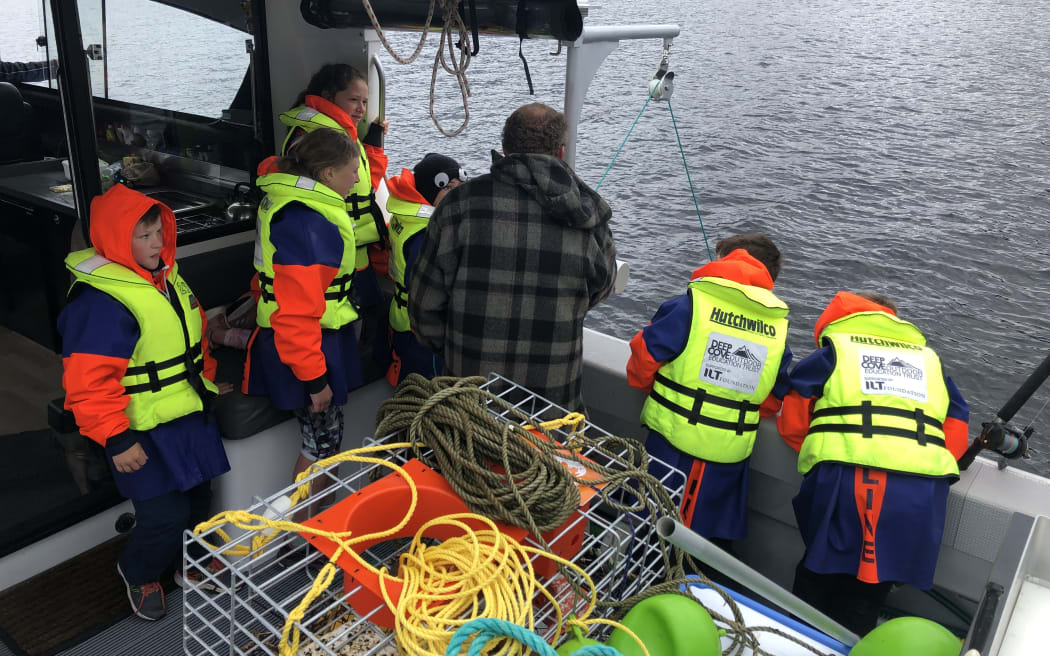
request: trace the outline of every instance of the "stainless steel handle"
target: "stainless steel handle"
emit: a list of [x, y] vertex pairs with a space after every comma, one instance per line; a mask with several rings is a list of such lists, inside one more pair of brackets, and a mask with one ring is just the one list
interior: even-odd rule
[[386, 94], [385, 83], [385, 77], [382, 65], [377, 54], [373, 54], [369, 62], [369, 66], [375, 68], [379, 83], [379, 103], [378, 118], [381, 123], [385, 118], [385, 98]]

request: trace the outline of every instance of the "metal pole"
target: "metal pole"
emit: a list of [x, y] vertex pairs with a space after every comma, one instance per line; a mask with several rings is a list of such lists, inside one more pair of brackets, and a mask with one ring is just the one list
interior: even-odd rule
[[795, 615], [805, 622], [848, 647], [855, 645], [860, 640], [857, 635], [753, 569], [744, 564], [677, 521], [664, 517], [657, 521], [657, 532], [662, 538], [737, 581]]
[[88, 216], [91, 198], [101, 194], [101, 183], [97, 162], [92, 94], [87, 59], [84, 52], [80, 21], [76, 2], [62, 2], [54, 1], [51, 5], [59, 62], [59, 89], [69, 153], [74, 199], [85, 237], [89, 241]]

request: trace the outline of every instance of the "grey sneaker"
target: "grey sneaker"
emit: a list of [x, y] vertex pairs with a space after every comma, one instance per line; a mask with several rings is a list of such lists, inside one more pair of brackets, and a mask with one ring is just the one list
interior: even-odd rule
[[159, 620], [166, 615], [166, 606], [163, 589], [157, 581], [140, 585], [130, 584], [126, 579], [118, 562], [117, 567], [118, 573], [126, 587], [128, 599], [134, 613], [141, 618], [151, 621]]
[[197, 569], [191, 569], [184, 572], [176, 571], [173, 578], [176, 585], [185, 590], [188, 586], [204, 592], [215, 594], [231, 591], [231, 574], [218, 559], [212, 558], [204, 568], [207, 574]]

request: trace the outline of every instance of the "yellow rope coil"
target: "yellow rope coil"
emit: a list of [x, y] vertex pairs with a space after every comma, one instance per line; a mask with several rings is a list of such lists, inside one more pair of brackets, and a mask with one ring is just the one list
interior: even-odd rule
[[[630, 630], [611, 620], [587, 618], [596, 604], [597, 593], [591, 577], [576, 564], [549, 553], [523, 545], [501, 533], [491, 519], [470, 512], [433, 519], [418, 530], [408, 550], [400, 556], [398, 573], [404, 583], [399, 601], [390, 599], [385, 582], [389, 577], [386, 567], [376, 570], [362, 560], [363, 564], [379, 574], [384, 601], [394, 614], [396, 639], [400, 650], [409, 656], [443, 654], [456, 628], [477, 617], [495, 617], [534, 629], [534, 603], [537, 593], [545, 597], [556, 611], [557, 627], [554, 644], [560, 640], [565, 623], [586, 628], [593, 624], [606, 624], [623, 629], [637, 641], [646, 656], [650, 656], [645, 647]], [[380, 532], [352, 537], [350, 532], [331, 532], [289, 521], [274, 520], [244, 511], [226, 511], [195, 527], [196, 535], [229, 523], [244, 530], [263, 532], [253, 538], [251, 547], [239, 545], [223, 552], [233, 556], [255, 553], [280, 531], [307, 533], [325, 537], [339, 546], [300, 603], [287, 616], [279, 646], [279, 656], [294, 656], [299, 653], [301, 623], [309, 606], [329, 587], [337, 572], [335, 562], [355, 544], [394, 535], [408, 523], [417, 506], [418, 494], [413, 479], [404, 469], [390, 461], [359, 455], [414, 446], [407, 442], [373, 446], [347, 451], [314, 463], [295, 480], [302, 483], [292, 498], [293, 506], [309, 494], [310, 483], [302, 480], [325, 467], [341, 462], [357, 462], [381, 465], [401, 474], [411, 491], [411, 505], [397, 525]], [[565, 622], [557, 600], [537, 578], [530, 559], [534, 553], [561, 563], [585, 580], [590, 600], [580, 617]], [[421, 540], [428, 529], [443, 523], [461, 528], [465, 534], [430, 547]], [[527, 647], [506, 643], [497, 654], [515, 656], [528, 654]], [[473, 531], [463, 520], [482, 522], [490, 528]], [[219, 528], [215, 532], [228, 542], [230, 538]]]

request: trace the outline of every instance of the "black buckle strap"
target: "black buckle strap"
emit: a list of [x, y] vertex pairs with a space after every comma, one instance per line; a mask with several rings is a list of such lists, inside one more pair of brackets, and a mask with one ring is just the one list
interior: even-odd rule
[[398, 308], [403, 308], [407, 307], [408, 289], [396, 281], [394, 281], [395, 288], [395, 292], [393, 299]]
[[[823, 433], [830, 433], [863, 434], [863, 428], [856, 424], [820, 424], [809, 429], [808, 434]], [[899, 437], [919, 441], [918, 432], [914, 430], [881, 426], [874, 426], [871, 430], [873, 436], [884, 436]], [[924, 447], [927, 444], [940, 447], [945, 447], [945, 440], [940, 438], [925, 436], [921, 443]]]
[[854, 414], [864, 414], [888, 416], [909, 419], [915, 419], [917, 423], [936, 429], [941, 429], [941, 423], [935, 419], [924, 414], [921, 409], [911, 410], [880, 406], [873, 406], [870, 401], [864, 401], [861, 405], [847, 406], [837, 406], [819, 409], [813, 413], [812, 418], [814, 419], [832, 416], [838, 416]]
[[147, 392], [155, 393], [160, 391], [164, 388], [181, 381], [190, 379], [190, 376], [199, 376], [203, 369], [203, 358], [194, 361], [189, 369], [185, 369], [171, 376], [162, 379], [157, 377], [155, 368], [150, 373], [150, 382], [126, 386], [124, 390], [124, 394], [133, 394]]
[[[701, 415], [693, 423], [731, 431], [739, 435], [759, 429], [759, 422], [747, 423], [725, 421]], [[662, 406], [675, 413], [687, 418], [691, 418], [691, 409], [680, 406], [662, 395], [655, 391], [650, 393], [650, 398]], [[713, 395], [708, 394], [704, 399], [709, 403]]]
[[[650, 395], [657, 403], [674, 412], [687, 418], [690, 425], [702, 424], [733, 431], [740, 435], [758, 428], [759, 422], [747, 423], [746, 419], [747, 413], [759, 410], [760, 406], [745, 400], [738, 401], [721, 397], [699, 388], [691, 388], [674, 381], [657, 372], [654, 381], [676, 392], [692, 398], [693, 402], [690, 408], [683, 407], [666, 398], [654, 389]], [[738, 411], [737, 422], [724, 421], [703, 416], [701, 411], [704, 404], [710, 404]]]
[[262, 300], [265, 302], [271, 302], [275, 301], [275, 297], [273, 289], [274, 278], [271, 277], [262, 272], [259, 272], [260, 295]]
[[[718, 396], [714, 394], [705, 393], [704, 403], [711, 403], [723, 407], [736, 410], [743, 410], [745, 413], [758, 410], [760, 406], [746, 400], [738, 401]], [[694, 397], [701, 390], [688, 387], [678, 383], [657, 372], [654, 380], [659, 383], [678, 393]]]
[[324, 295], [325, 301], [329, 300], [340, 301], [349, 298], [351, 294], [351, 289], [354, 271], [334, 279], [328, 288]]
[[[179, 355], [160, 362], [151, 361], [139, 366], [128, 367], [125, 372], [125, 376], [135, 376], [145, 374], [149, 376], [151, 380], [155, 380], [158, 376], [157, 371], [174, 366], [183, 362], [186, 358], [185, 353]], [[192, 346], [190, 350], [190, 357], [195, 360], [201, 356], [201, 345], [199, 341], [198, 343]]]
[[705, 390], [701, 389], [696, 389], [693, 395], [693, 403], [688, 416], [688, 423], [691, 425], [695, 425], [699, 422], [701, 415], [701, 411], [705, 398], [707, 394]]
[[[350, 205], [350, 210], [347, 212], [351, 219], [352, 223], [356, 224], [358, 220], [363, 218], [366, 214], [370, 215], [380, 237], [379, 242], [389, 238], [389, 230], [380, 211], [373, 191], [366, 196], [355, 194], [348, 196], [346, 200]], [[358, 244], [359, 249], [369, 244]]]
[[[889, 407], [873, 406], [872, 401], [864, 401], [858, 406], [837, 406], [819, 409], [812, 414], [813, 419], [834, 416], [857, 414], [861, 415], [861, 423], [821, 424], [810, 428], [809, 433], [836, 432], [859, 434], [864, 438], [869, 439], [877, 435], [901, 437], [916, 440], [921, 447], [930, 444], [944, 447], [946, 440], [928, 435], [927, 425], [939, 430], [943, 427], [937, 420], [926, 415], [921, 408], [910, 410]], [[873, 420], [876, 415], [913, 419], [917, 425], [914, 430], [876, 425]]]

